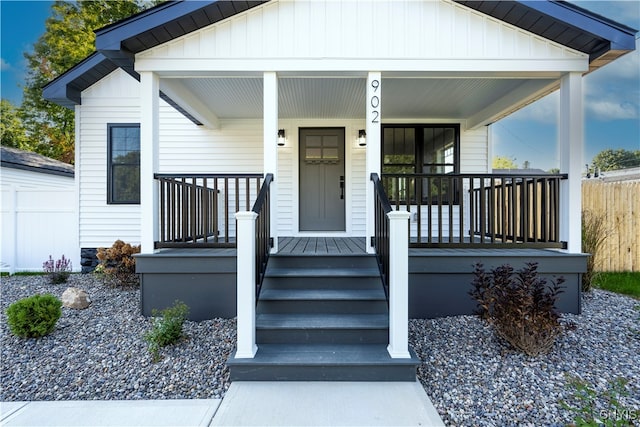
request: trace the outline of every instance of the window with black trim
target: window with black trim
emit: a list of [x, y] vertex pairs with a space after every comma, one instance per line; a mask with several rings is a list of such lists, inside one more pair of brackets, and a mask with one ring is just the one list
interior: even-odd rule
[[[413, 125], [400, 124], [396, 125], [383, 125], [382, 150], [382, 174], [419, 174], [442, 175], [459, 173], [459, 136], [460, 132], [459, 125], [451, 124], [419, 124]], [[408, 196], [411, 201], [415, 202], [417, 189], [422, 195], [422, 201], [432, 203], [448, 203], [450, 197], [453, 193], [453, 203], [457, 203], [455, 187], [447, 178], [429, 177], [406, 181], [386, 179], [386, 189], [390, 199], [399, 199], [405, 202]]]
[[140, 124], [134, 124], [108, 124], [108, 134], [107, 145], [108, 149], [107, 182], [107, 203], [112, 204], [140, 204]]

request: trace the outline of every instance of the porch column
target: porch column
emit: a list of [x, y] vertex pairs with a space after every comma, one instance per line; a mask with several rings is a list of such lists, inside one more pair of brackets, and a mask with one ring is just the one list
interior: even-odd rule
[[272, 173], [274, 177], [270, 187], [270, 196], [271, 200], [270, 209], [270, 233], [273, 240], [273, 244], [272, 253], [277, 253], [278, 249], [278, 199], [277, 195], [278, 179], [278, 147], [277, 143], [278, 125], [278, 85], [277, 74], [274, 72], [264, 72], [263, 79], [263, 85], [264, 89], [263, 98], [263, 158], [263, 169], [264, 174]]
[[[366, 102], [366, 123], [365, 127], [366, 133], [366, 171], [365, 178], [368, 183], [372, 172], [381, 175], [381, 164], [380, 160], [381, 150], [381, 94], [382, 90], [381, 83], [381, 72], [369, 72], [367, 79]], [[372, 245], [371, 238], [375, 233], [375, 199], [373, 186], [367, 184], [366, 199], [366, 246], [368, 254], [376, 252]]]
[[158, 187], [155, 182], [154, 175], [158, 171], [159, 133], [159, 78], [154, 72], [140, 72], [141, 89], [140, 94], [140, 177], [141, 253], [154, 253], [154, 244], [158, 239], [159, 220], [158, 209]]
[[560, 84], [559, 144], [560, 156], [560, 172], [568, 174], [568, 179], [561, 181], [560, 224], [560, 239], [567, 242], [567, 250], [571, 253], [581, 253], [582, 249], [581, 234], [581, 180], [584, 126], [583, 111], [582, 74], [578, 71], [562, 76]]
[[408, 347], [408, 233], [408, 223], [411, 213], [406, 211], [393, 211], [387, 214], [389, 221], [389, 341], [388, 352], [392, 358], [410, 358]]
[[242, 211], [235, 214], [237, 223], [237, 345], [236, 358], [253, 358], [257, 351], [255, 335], [256, 277], [256, 265], [255, 261], [256, 245], [255, 233], [257, 214], [251, 211]]

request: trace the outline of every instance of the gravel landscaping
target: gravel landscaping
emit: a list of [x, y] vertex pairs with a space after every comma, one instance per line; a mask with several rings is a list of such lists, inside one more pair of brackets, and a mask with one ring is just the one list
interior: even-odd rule
[[[24, 276], [2, 277], [0, 288], [0, 307], [2, 311], [0, 329], [1, 364], [0, 368], [0, 401], [48, 400], [221, 398], [230, 385], [225, 363], [235, 346], [235, 320], [220, 319], [200, 322], [185, 322], [185, 338], [176, 345], [161, 350], [162, 360], [154, 364], [142, 336], [151, 326], [151, 320], [140, 315], [138, 290], [108, 289], [91, 275], [74, 274], [66, 285], [49, 285], [45, 276]], [[565, 331], [549, 355], [533, 358], [515, 351], [495, 338], [490, 327], [472, 315], [429, 320], [410, 320], [410, 342], [423, 362], [417, 375], [447, 425], [564, 425], [573, 419], [574, 414], [558, 405], [559, 399], [569, 399], [573, 390], [567, 386], [567, 375], [578, 376], [601, 393], [610, 381], [622, 376], [629, 381], [626, 387], [628, 395], [621, 400], [623, 411], [620, 415], [634, 418], [637, 425], [640, 415], [640, 311], [636, 308], [640, 301], [603, 291], [595, 291], [583, 300], [583, 316], [563, 315]], [[93, 301], [87, 310], [63, 309], [63, 313], [53, 333], [40, 339], [22, 339], [11, 335], [6, 324], [5, 309], [14, 301], [38, 293], [51, 293], [59, 297], [68, 285], [86, 290]]]

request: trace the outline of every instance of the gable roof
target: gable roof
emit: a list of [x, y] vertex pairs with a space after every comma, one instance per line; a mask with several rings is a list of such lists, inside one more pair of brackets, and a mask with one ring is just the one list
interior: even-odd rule
[[[119, 67], [138, 80], [140, 75], [134, 70], [134, 60], [135, 54], [181, 36], [218, 22], [266, 2], [269, 0], [255, 1], [219, 0], [199, 1], [180, 1], [170, 0], [120, 21], [96, 30], [96, 51], [78, 64], [55, 79], [43, 88], [43, 98], [69, 108], [81, 104], [81, 92], [97, 82]], [[162, 98], [196, 124], [201, 124], [163, 93], [160, 93]]]
[[10, 147], [0, 146], [0, 163], [2, 167], [5, 167], [61, 176], [74, 177], [74, 166], [33, 152], [25, 151]]
[[[233, 16], [267, 1], [230, 1], [226, 0], [190, 1], [175, 1], [171, 0], [96, 31], [96, 52], [44, 87], [43, 98], [68, 107], [81, 103], [80, 93], [118, 67], [122, 68], [139, 81], [139, 76], [134, 69], [135, 54], [151, 48]], [[589, 55], [590, 72], [635, 49], [635, 30], [564, 1], [537, 1], [533, 0], [501, 1], [453, 0], [458, 3], [548, 39]], [[180, 111], [186, 113], [162, 92], [160, 96]], [[188, 118], [198, 124], [197, 120], [187, 114]]]
[[581, 52], [589, 54], [590, 72], [610, 62], [628, 52], [635, 50], [635, 34], [637, 30], [577, 6], [566, 1], [544, 1], [534, 0], [512, 1], [499, 1], [453, 0], [458, 3], [516, 26], [550, 40], [554, 41]]

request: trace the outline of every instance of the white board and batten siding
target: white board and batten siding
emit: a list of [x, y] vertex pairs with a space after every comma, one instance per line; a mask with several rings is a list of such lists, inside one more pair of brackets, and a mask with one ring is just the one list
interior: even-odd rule
[[25, 170], [2, 167], [0, 171], [1, 193], [1, 206], [0, 217], [2, 238], [0, 256], [0, 271], [12, 273], [25, 271], [38, 272], [43, 271], [43, 264], [51, 255], [54, 260], [60, 259], [62, 255], [71, 260], [73, 271], [80, 271], [80, 253], [78, 245], [78, 238], [75, 181], [73, 177], [61, 176]]
[[[586, 55], [540, 37], [451, 1], [379, 0], [325, 0], [309, 1], [275, 0], [203, 29], [140, 53], [136, 56], [136, 69], [140, 71], [217, 71], [239, 70], [260, 72], [267, 69], [277, 71], [322, 71], [323, 66], [326, 70], [433, 71], [503, 72], [508, 71], [582, 71]], [[308, 62], [309, 69], [301, 68], [301, 60], [323, 58], [322, 63]], [[264, 62], [271, 62], [271, 68], [265, 68]]]

